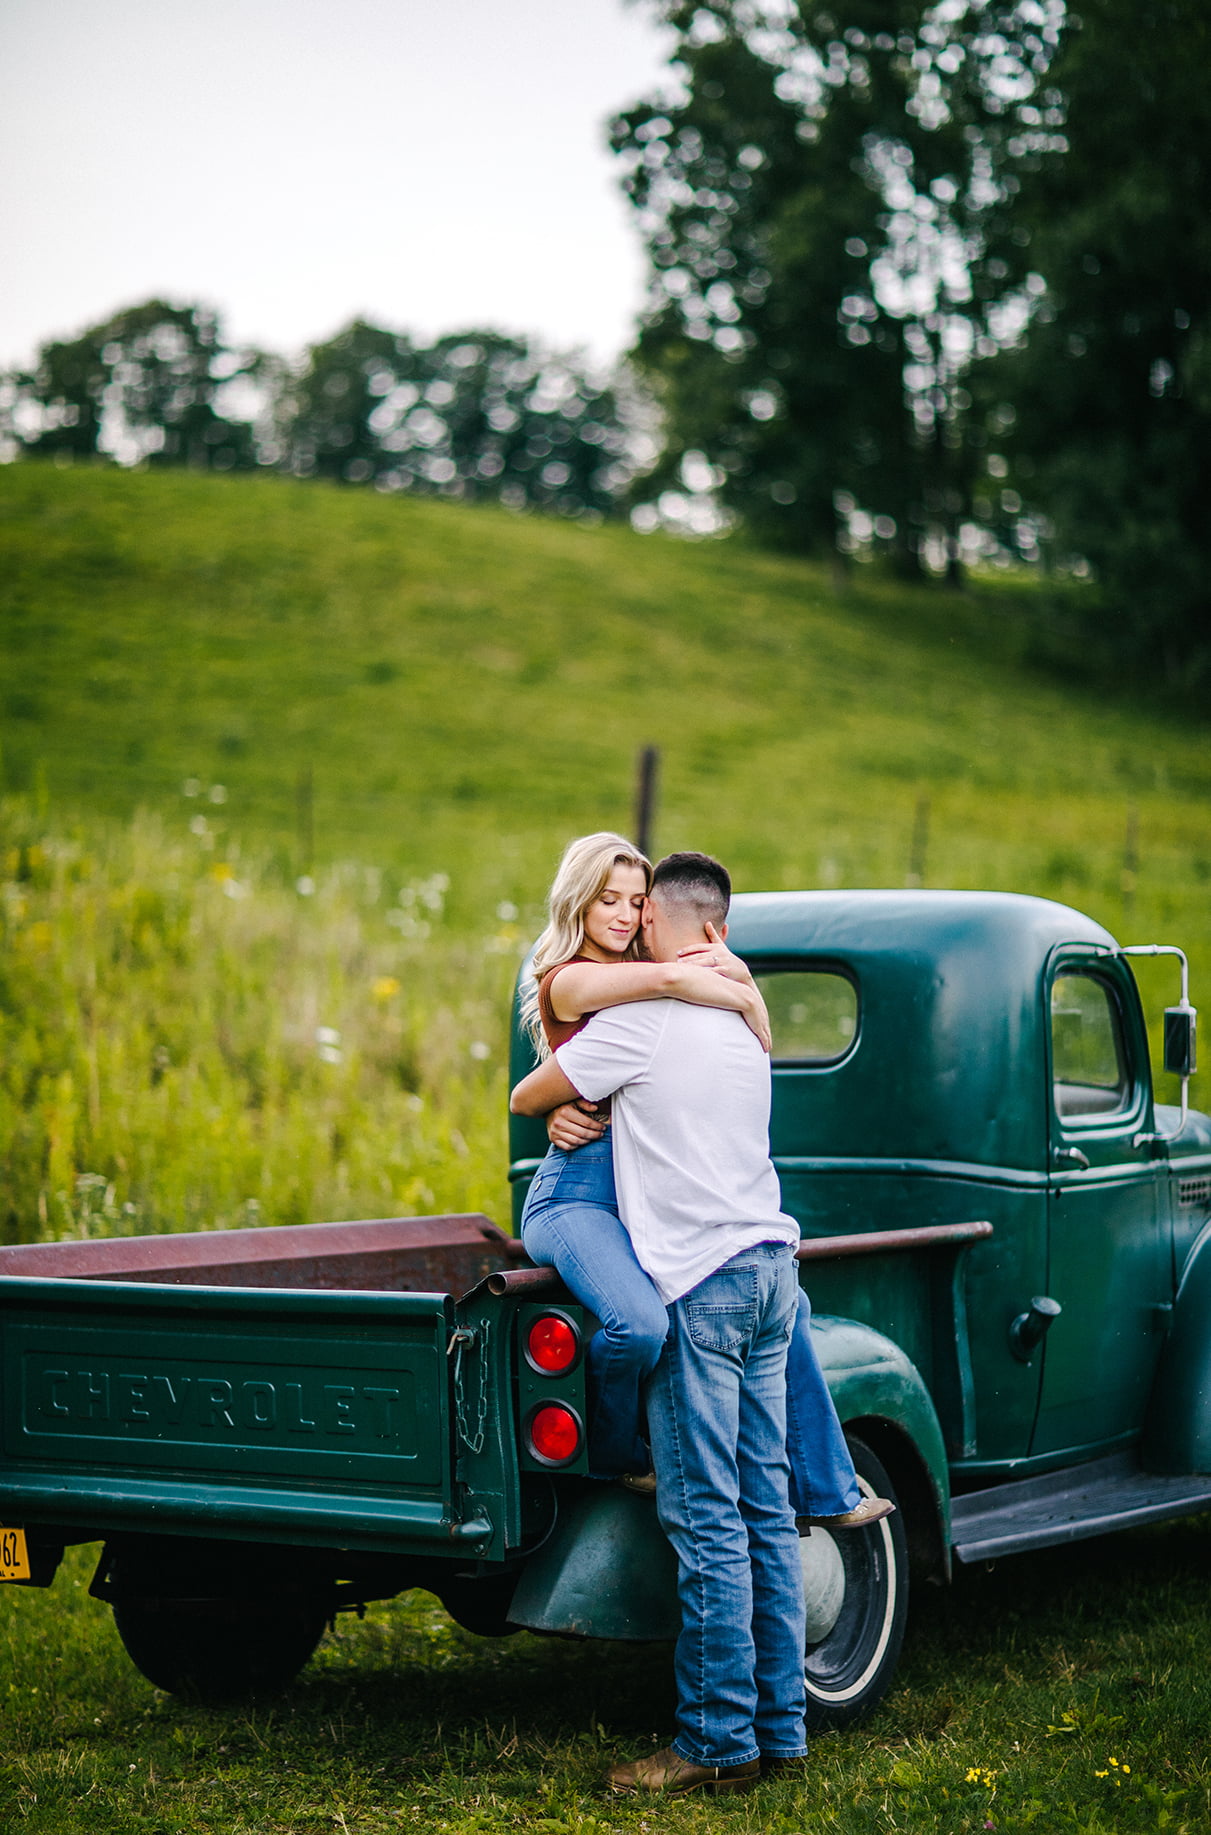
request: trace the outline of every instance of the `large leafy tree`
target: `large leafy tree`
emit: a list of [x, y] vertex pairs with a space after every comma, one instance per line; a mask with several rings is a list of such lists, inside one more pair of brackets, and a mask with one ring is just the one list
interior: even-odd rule
[[1012, 218], [1015, 161], [1030, 155], [1019, 118], [1044, 81], [1058, 35], [1059, 0], [924, 4], [915, 0], [712, 0], [709, 6], [666, 0], [659, 9], [676, 34], [674, 98], [657, 97], [618, 118], [612, 136], [650, 253], [652, 280], [636, 353], [664, 404], [668, 442], [659, 483], [673, 481], [689, 453], [703, 453], [714, 468], [723, 500], [763, 536], [809, 550], [846, 544], [856, 510], [912, 569], [931, 533], [955, 551], [958, 527], [969, 514], [985, 436], [981, 416], [971, 414], [970, 365], [995, 353], [1025, 310], [1023, 247]]
[[498, 499], [514, 507], [534, 506], [574, 517], [615, 511], [634, 468], [633, 445], [615, 390], [574, 360], [539, 350], [523, 340], [484, 330], [451, 334], [426, 347], [406, 337], [356, 320], [331, 340], [310, 349], [304, 370], [283, 400], [283, 438], [288, 465], [297, 473], [475, 500]]
[[1022, 171], [1016, 221], [1029, 239], [1029, 261], [1047, 283], [1022, 344], [995, 370], [998, 388], [1017, 412], [1005, 450], [1024, 494], [1042, 506], [1054, 526], [1056, 552], [1091, 563], [1098, 580], [1099, 620], [1086, 634], [1104, 657], [1159, 661], [1170, 681], [1191, 688], [1211, 675], [1211, 123], [1211, 16], [1202, 0], [1081, 0], [1050, 78], [1062, 100], [1063, 140]]
[[81, 457], [103, 452], [125, 461], [223, 470], [256, 463], [255, 438], [246, 394], [241, 402], [239, 386], [257, 376], [266, 362], [255, 353], [234, 351], [225, 344], [217, 315], [203, 307], [152, 300], [123, 310], [74, 338], [45, 344], [32, 371], [15, 378], [13, 420], [22, 445], [32, 453]]

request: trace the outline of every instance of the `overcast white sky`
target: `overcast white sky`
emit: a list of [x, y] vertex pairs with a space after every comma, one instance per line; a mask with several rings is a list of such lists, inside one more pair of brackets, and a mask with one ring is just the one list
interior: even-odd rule
[[79, 331], [118, 308], [156, 295], [218, 306], [230, 337], [289, 353], [331, 334], [355, 315], [425, 335], [486, 323], [610, 357], [627, 344], [642, 291], [642, 251], [603, 139], [608, 115], [662, 85], [667, 45], [643, 5], [614, 0], [0, 0], [0, 367], [29, 360], [42, 340]]

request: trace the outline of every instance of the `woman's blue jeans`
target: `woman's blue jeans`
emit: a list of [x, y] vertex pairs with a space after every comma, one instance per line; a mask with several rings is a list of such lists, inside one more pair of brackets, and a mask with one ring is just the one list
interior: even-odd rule
[[811, 1331], [811, 1306], [806, 1292], [799, 1287], [796, 1315], [787, 1357], [787, 1444], [790, 1461], [790, 1501], [796, 1517], [824, 1517], [842, 1515], [855, 1507], [862, 1497], [847, 1443], [815, 1349]]
[[[636, 1261], [630, 1240], [618, 1217], [609, 1133], [602, 1139], [568, 1152], [552, 1147], [536, 1172], [527, 1197], [521, 1224], [522, 1241], [532, 1262], [555, 1267], [570, 1292], [599, 1319], [601, 1327], [590, 1342], [587, 1359], [590, 1392], [589, 1457], [594, 1476], [607, 1477], [648, 1469], [648, 1455], [641, 1435], [642, 1385], [654, 1367], [668, 1331], [668, 1316], [652, 1283]], [[787, 1440], [790, 1463], [790, 1501], [796, 1516], [837, 1516], [853, 1508], [861, 1496], [845, 1440], [812, 1340], [810, 1302], [801, 1288], [787, 1360]]]
[[536, 1173], [527, 1196], [521, 1224], [522, 1243], [533, 1262], [554, 1267], [571, 1293], [596, 1316], [601, 1325], [590, 1341], [586, 1359], [589, 1393], [588, 1450], [592, 1475], [603, 1478], [648, 1470], [650, 1462], [641, 1434], [642, 1386], [658, 1360], [669, 1327], [666, 1309], [649, 1278], [640, 1267], [617, 1212], [610, 1136], [568, 1152], [552, 1147]]

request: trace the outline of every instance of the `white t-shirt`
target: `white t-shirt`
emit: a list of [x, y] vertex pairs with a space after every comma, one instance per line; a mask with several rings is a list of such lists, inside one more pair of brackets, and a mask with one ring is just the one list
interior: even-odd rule
[[661, 999], [603, 1010], [554, 1054], [563, 1072], [584, 1098], [595, 1101], [612, 1095], [613, 1154], [620, 1214], [640, 1264], [669, 1305], [743, 1250], [763, 1241], [799, 1242], [799, 1225], [782, 1211], [778, 1177], [769, 1157], [770, 1064], [768, 1056], [738, 1013]]

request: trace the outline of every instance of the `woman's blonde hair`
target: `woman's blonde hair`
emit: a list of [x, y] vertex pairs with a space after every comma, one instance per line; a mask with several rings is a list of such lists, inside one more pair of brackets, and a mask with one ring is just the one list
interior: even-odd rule
[[[521, 994], [521, 1019], [541, 1058], [550, 1055], [538, 1010], [538, 987], [545, 973], [580, 953], [584, 940], [584, 914], [606, 888], [615, 865], [638, 867], [644, 875], [645, 891], [651, 888], [652, 866], [645, 856], [622, 836], [609, 832], [599, 832], [575, 840], [566, 848], [548, 895], [549, 922], [537, 942], [531, 966], [532, 977]], [[641, 936], [638, 932], [621, 959], [634, 960], [641, 956]]]

